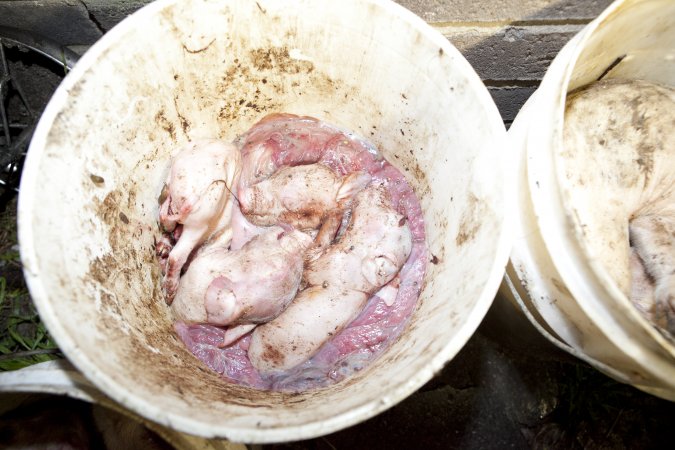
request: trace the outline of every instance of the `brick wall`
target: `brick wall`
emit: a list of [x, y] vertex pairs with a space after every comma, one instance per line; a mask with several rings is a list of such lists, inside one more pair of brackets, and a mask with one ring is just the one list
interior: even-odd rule
[[510, 123], [522, 105], [538, 85], [550, 62], [566, 42], [610, 4], [612, 0], [398, 0], [398, 2], [420, 16], [446, 36], [462, 53], [473, 66], [491, 93], [506, 123]]
[[[610, 4], [612, 0], [396, 0], [401, 4], [420, 16], [447, 37], [463, 54], [474, 67], [490, 91], [506, 123], [510, 123], [524, 102], [536, 88], [551, 60], [569, 39]], [[0, 0], [0, 26], [12, 26], [33, 30], [81, 52], [127, 15], [151, 1], [143, 0]]]

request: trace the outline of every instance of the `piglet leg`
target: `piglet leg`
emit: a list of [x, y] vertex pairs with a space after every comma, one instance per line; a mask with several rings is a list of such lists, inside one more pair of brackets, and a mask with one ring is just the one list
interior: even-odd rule
[[175, 243], [172, 241], [170, 233], [164, 231], [160, 236], [159, 240], [155, 240], [155, 250], [157, 258], [158, 258], [162, 274], [166, 274], [168, 267], [168, 258], [171, 251]]
[[323, 222], [314, 240], [314, 247], [319, 250], [328, 247], [333, 241], [342, 223], [343, 210], [332, 210], [324, 217]]
[[204, 194], [199, 199], [183, 224], [182, 231], [180, 237], [168, 256], [165, 278], [163, 283], [166, 294], [166, 301], [170, 306], [176, 293], [182, 268], [195, 247], [203, 241], [211, 226], [211, 220], [214, 210], [222, 210], [229, 197], [229, 191], [226, 195], [225, 181], [220, 180], [211, 183]]
[[232, 344], [251, 331], [258, 325], [256, 324], [243, 324], [239, 325], [233, 326], [227, 329], [224, 334], [222, 343], [218, 345], [221, 348], [226, 347]]
[[399, 292], [400, 284], [400, 276], [397, 275], [396, 277], [377, 291], [374, 295], [382, 299], [389, 308], [394, 304]]

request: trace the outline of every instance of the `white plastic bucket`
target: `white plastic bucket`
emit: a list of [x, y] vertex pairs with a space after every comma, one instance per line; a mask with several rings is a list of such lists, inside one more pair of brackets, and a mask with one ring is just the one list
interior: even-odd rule
[[[495, 296], [508, 258], [510, 238], [505, 226], [506, 192], [501, 161], [506, 133], [495, 105], [474, 70], [450, 43], [415, 15], [391, 1], [249, 0], [165, 0], [150, 4], [112, 29], [85, 54], [54, 95], [35, 132], [24, 170], [19, 201], [19, 236], [26, 279], [42, 319], [68, 358], [104, 393], [143, 417], [187, 433], [246, 442], [267, 442], [302, 439], [329, 433], [364, 420], [397, 403], [423, 385], [455, 355], [474, 332]], [[432, 256], [416, 310], [403, 334], [370, 367], [331, 387], [295, 394], [259, 391], [225, 382], [190, 355], [172, 331], [172, 319], [159, 290], [160, 273], [153, 252], [158, 196], [172, 151], [194, 138], [212, 136], [231, 140], [266, 114], [281, 111], [314, 116], [368, 138], [396, 166], [407, 173], [423, 207], [429, 251]]]
[[614, 378], [664, 398], [675, 400], [675, 348], [636, 309], [601, 263], [595, 243], [585, 238], [577, 210], [570, 194], [574, 188], [562, 175], [560, 155], [563, 150], [562, 134], [567, 93], [600, 78], [643, 79], [675, 86], [675, 3], [667, 0], [627, 0], [615, 2], [568, 43], [554, 60], [537, 90], [518, 115], [508, 135], [516, 154], [514, 171], [517, 175], [518, 207], [515, 221], [516, 237], [507, 278], [521, 306], [531, 320], [550, 340]]

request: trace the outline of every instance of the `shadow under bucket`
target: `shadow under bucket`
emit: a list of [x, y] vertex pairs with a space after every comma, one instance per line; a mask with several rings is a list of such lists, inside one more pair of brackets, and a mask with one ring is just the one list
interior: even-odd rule
[[[506, 192], [501, 161], [505, 130], [494, 103], [473, 69], [447, 40], [410, 12], [390, 1], [165, 1], [150, 4], [115, 27], [85, 54], [54, 95], [36, 131], [26, 161], [19, 202], [19, 236], [26, 279], [42, 319], [68, 358], [102, 391], [127, 408], [162, 425], [196, 435], [248, 442], [297, 440], [325, 434], [365, 420], [402, 400], [429, 380], [468, 340], [489, 308], [501, 280], [511, 242], [505, 226]], [[192, 139], [211, 137], [232, 140], [265, 115], [276, 111], [314, 116], [368, 139], [408, 178], [423, 206], [428, 248], [434, 258], [427, 271], [418, 304], [404, 332], [381, 357], [356, 375], [330, 387], [294, 394], [256, 390], [225, 382], [188, 352], [172, 330], [173, 318], [163, 298], [152, 242], [157, 230], [157, 200], [172, 153]]]

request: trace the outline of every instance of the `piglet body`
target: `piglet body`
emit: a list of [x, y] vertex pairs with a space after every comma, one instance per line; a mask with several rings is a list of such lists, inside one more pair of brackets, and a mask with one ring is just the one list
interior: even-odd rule
[[[640, 214], [631, 220], [629, 229], [632, 253], [631, 257], [632, 283], [632, 302], [658, 326], [675, 338], [675, 198], [657, 206], [656, 211]], [[642, 263], [642, 268], [633, 263], [636, 259]]]
[[315, 229], [320, 226], [327, 213], [343, 209], [353, 196], [367, 185], [371, 179], [369, 174], [358, 172], [342, 177], [323, 164], [315, 164], [282, 167], [270, 177], [251, 186], [240, 188], [238, 196], [242, 213], [255, 225], [268, 226], [282, 222], [301, 229]]
[[240, 152], [234, 145], [215, 140], [204, 140], [190, 143], [174, 157], [162, 194], [160, 210], [160, 223], [164, 230], [179, 237], [163, 263], [164, 275], [163, 285], [166, 295], [167, 303], [171, 303], [178, 287], [178, 283], [182, 268], [195, 248], [208, 240], [216, 240], [220, 243], [227, 245], [231, 237], [231, 233], [229, 225], [233, 200], [231, 190], [237, 181], [241, 164]]
[[229, 251], [225, 246], [216, 246], [205, 249], [192, 261], [189, 268], [182, 278], [172, 308], [177, 319], [189, 323], [209, 323], [215, 325], [254, 324], [271, 320], [279, 314], [296, 295], [302, 277], [304, 250], [313, 243], [309, 236], [297, 230], [285, 231], [279, 227], [272, 227], [266, 232], [253, 238], [239, 250]]
[[387, 192], [382, 186], [371, 185], [357, 195], [347, 230], [339, 242], [325, 249], [315, 260], [308, 262], [304, 277], [308, 287], [299, 293], [291, 305], [275, 319], [256, 328], [253, 333], [249, 350], [249, 357], [252, 363], [261, 373], [268, 374], [289, 369], [302, 363], [315, 354], [324, 343], [338, 333], [358, 315], [371, 295], [394, 278], [410, 254], [412, 245], [411, 234], [404, 217], [391, 208]]

